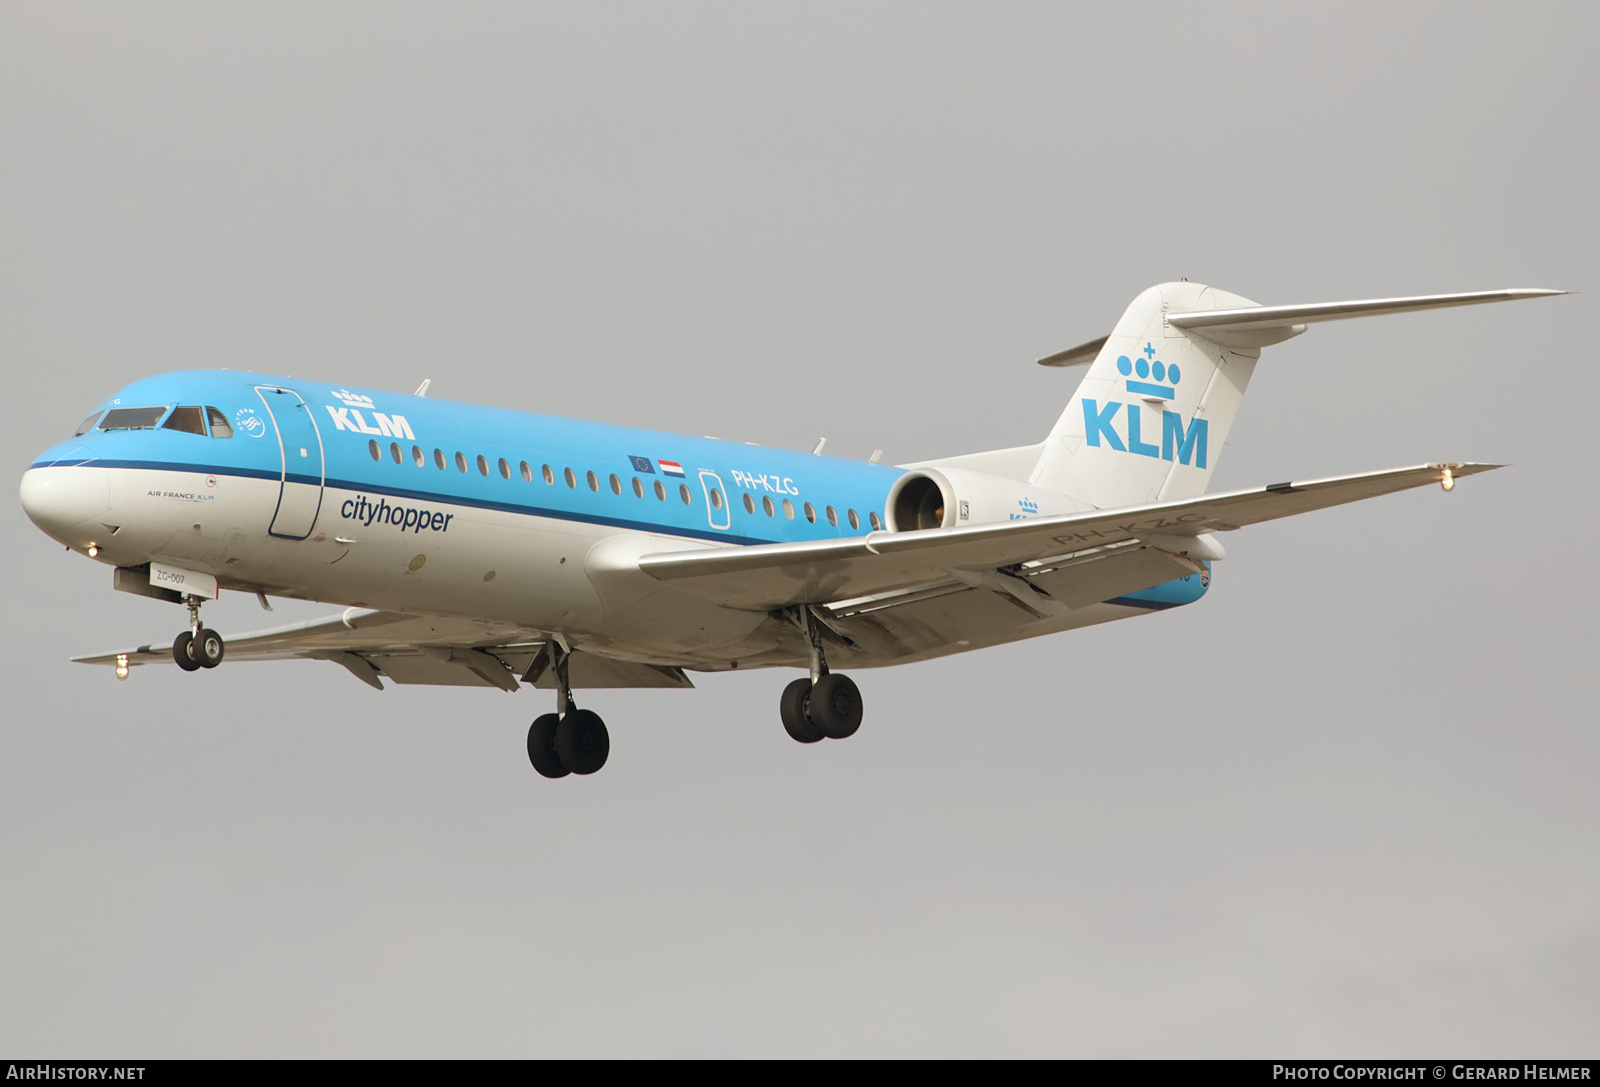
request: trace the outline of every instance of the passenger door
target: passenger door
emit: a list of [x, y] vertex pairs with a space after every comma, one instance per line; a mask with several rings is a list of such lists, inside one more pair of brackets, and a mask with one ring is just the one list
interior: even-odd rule
[[310, 408], [299, 394], [289, 389], [258, 385], [257, 392], [274, 424], [280, 447], [281, 459], [280, 496], [269, 529], [269, 535], [290, 539], [304, 539], [310, 535], [320, 510], [325, 476], [324, 453], [320, 435]]

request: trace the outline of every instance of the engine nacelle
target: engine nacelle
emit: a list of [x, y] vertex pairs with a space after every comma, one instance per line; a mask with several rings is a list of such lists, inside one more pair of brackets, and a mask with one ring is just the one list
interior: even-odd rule
[[987, 523], [1085, 511], [1092, 508], [1061, 493], [1035, 487], [1022, 481], [965, 469], [925, 467], [910, 470], [892, 485], [885, 505], [886, 525], [892, 532]]

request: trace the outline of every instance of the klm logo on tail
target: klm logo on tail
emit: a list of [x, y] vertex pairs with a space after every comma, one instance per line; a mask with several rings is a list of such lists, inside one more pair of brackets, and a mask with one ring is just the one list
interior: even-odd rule
[[[1155, 351], [1149, 342], [1142, 353], [1148, 357], [1132, 361], [1126, 356], [1119, 356], [1117, 363], [1118, 371], [1127, 379], [1126, 384], [1127, 392], [1172, 399], [1177, 395], [1175, 388], [1181, 380], [1181, 372], [1176, 364], [1169, 366], [1153, 358]], [[1136, 372], [1140, 380], [1132, 380], [1130, 376]], [[1152, 378], [1155, 384], [1147, 383], [1145, 378]]]
[[[1108, 401], [1103, 405], [1086, 396], [1082, 401], [1087, 442], [1090, 447], [1102, 447], [1102, 441], [1112, 449], [1189, 465], [1203, 469], [1207, 467], [1207, 420], [1194, 417], [1186, 427], [1180, 413], [1162, 410], [1161, 446], [1145, 441], [1142, 432], [1143, 412], [1139, 403]], [[1118, 357], [1117, 369], [1124, 376], [1127, 393], [1162, 400], [1174, 400], [1182, 377], [1180, 367], [1154, 359], [1155, 349], [1148, 342], [1140, 358], [1132, 360], [1126, 355]], [[1115, 426], [1116, 417], [1123, 408], [1124, 433], [1119, 433]]]

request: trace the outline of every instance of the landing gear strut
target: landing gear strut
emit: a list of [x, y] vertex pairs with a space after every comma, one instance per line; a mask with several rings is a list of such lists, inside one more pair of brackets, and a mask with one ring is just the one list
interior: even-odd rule
[[821, 639], [821, 626], [808, 606], [802, 605], [791, 611], [791, 616], [806, 635], [810, 651], [810, 677], [796, 680], [786, 687], [780, 699], [780, 716], [787, 732], [796, 741], [809, 744], [825, 738], [842, 739], [854, 734], [862, 723], [863, 705], [858, 686], [846, 675], [829, 672]]
[[174, 659], [178, 666], [185, 671], [193, 671], [203, 668], [214, 668], [223, 661], [225, 644], [221, 636], [213, 630], [201, 627], [200, 608], [203, 598], [189, 594], [185, 599], [189, 613], [190, 629], [179, 635], [174, 641], [172, 650]]
[[557, 712], [540, 716], [530, 726], [527, 743], [528, 757], [535, 770], [546, 778], [559, 778], [571, 773], [586, 775], [597, 771], [606, 763], [609, 752], [609, 735], [603, 720], [594, 712], [578, 708], [572, 698], [568, 673], [570, 651], [553, 640], [549, 644], [557, 685]]

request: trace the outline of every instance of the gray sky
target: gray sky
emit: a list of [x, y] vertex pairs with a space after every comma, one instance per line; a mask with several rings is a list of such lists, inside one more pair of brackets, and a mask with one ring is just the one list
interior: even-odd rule
[[[14, 477], [121, 383], [161, 370], [226, 365], [440, 396], [759, 442], [901, 461], [1039, 440], [1076, 380], [1031, 360], [1104, 333], [1141, 288], [1185, 275], [1271, 304], [1524, 285], [1569, 288], [1576, 297], [1328, 325], [1266, 353], [1215, 479], [1217, 489], [1453, 458], [1511, 462], [1485, 477], [1233, 533], [1209, 597], [1192, 608], [935, 663], [860, 673], [867, 723], [849, 743], [796, 746], [776, 720], [784, 672], [707, 677], [695, 692], [609, 692], [590, 699], [612, 727], [612, 762], [593, 779], [545, 782], [525, 763], [523, 733], [550, 693], [365, 687], [326, 663], [242, 664], [195, 675], [145, 667], [125, 684], [68, 656], [176, 634], [180, 610], [110, 590], [110, 573], [44, 538], [11, 501], [0, 514], [10, 569], [0, 770], [0, 1052], [47, 1056], [706, 1055], [1593, 1056], [1600, 1047], [1600, 837], [1591, 400], [1597, 186], [1596, 8], [1575, 4], [1108, 5], [78, 4], [0, 4], [0, 341], [11, 419], [0, 438]], [[230, 596], [206, 612], [225, 634], [327, 609]]]

